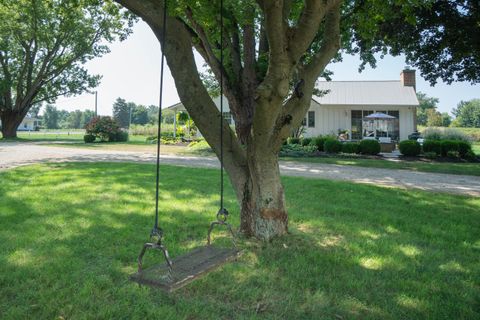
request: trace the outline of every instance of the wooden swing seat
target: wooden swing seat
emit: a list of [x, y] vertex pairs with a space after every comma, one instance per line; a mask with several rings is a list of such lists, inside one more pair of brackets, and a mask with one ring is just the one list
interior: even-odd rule
[[171, 292], [180, 288], [228, 262], [235, 260], [241, 253], [236, 249], [217, 247], [209, 245], [197, 248], [185, 254], [172, 259], [172, 275], [169, 274], [168, 265], [165, 263], [152, 266], [132, 275], [131, 280], [143, 285], [154, 286], [167, 292]]

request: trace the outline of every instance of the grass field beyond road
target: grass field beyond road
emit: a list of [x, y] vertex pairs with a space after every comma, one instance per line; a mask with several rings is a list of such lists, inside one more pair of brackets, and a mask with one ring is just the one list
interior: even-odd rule
[[[170, 296], [129, 282], [127, 277], [137, 269], [135, 259], [152, 226], [154, 203], [154, 166], [122, 163], [66, 163], [29, 166], [0, 172], [0, 319], [232, 319], [480, 319], [480, 199], [301, 178], [284, 178], [290, 221], [290, 234], [269, 244], [240, 239], [244, 253], [238, 262], [230, 264]], [[208, 226], [218, 208], [218, 171], [164, 166], [161, 172], [160, 222], [166, 233], [165, 240], [172, 256], [176, 256], [204, 242]], [[232, 189], [226, 188], [226, 203], [234, 225], [238, 226], [238, 211]], [[144, 261], [148, 266], [162, 258], [150, 252]]]

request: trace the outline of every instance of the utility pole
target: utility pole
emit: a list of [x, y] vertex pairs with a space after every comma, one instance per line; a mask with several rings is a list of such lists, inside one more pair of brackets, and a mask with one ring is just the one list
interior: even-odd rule
[[98, 114], [97, 111], [97, 91], [95, 91], [95, 116], [96, 118]]

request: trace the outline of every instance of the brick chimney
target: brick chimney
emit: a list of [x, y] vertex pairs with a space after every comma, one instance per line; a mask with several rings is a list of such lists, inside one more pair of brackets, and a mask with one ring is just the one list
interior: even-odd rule
[[[401, 72], [400, 77], [402, 86], [406, 86], [413, 87], [416, 93], [416, 81], [415, 70], [411, 70], [408, 66]], [[418, 130], [417, 125], [417, 109], [416, 107], [412, 107], [413, 123], [414, 130], [415, 132]]]
[[416, 74], [415, 76], [416, 71], [414, 70], [412, 70], [408, 67], [407, 67], [401, 72], [400, 76], [401, 82], [403, 86], [408, 86], [413, 87], [416, 92]]

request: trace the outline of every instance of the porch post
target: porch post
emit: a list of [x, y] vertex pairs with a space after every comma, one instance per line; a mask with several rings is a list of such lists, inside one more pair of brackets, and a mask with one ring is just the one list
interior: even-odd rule
[[173, 137], [176, 138], [177, 125], [176, 122], [177, 111], [175, 109], [174, 111], [174, 128]]

